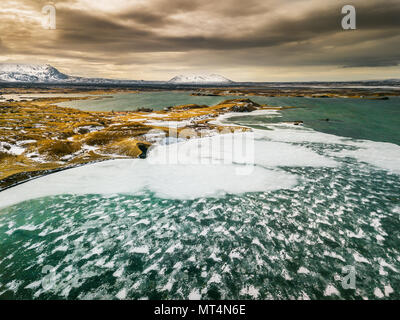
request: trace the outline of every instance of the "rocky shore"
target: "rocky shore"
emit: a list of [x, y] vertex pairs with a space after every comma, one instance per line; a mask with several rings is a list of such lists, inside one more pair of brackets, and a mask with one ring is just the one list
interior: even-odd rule
[[180, 135], [184, 129], [184, 134], [186, 138], [196, 137], [200, 134], [215, 134], [222, 131], [243, 131], [249, 129], [241, 127], [216, 125], [209, 122], [220, 115], [229, 112], [248, 112], [260, 109], [280, 109], [276, 107], [261, 106], [248, 99], [228, 100], [214, 106], [196, 105], [192, 104], [173, 107], [166, 110], [153, 112], [149, 110], [120, 112], [86, 112], [75, 109], [59, 107], [53, 104], [78, 99], [88, 99], [88, 96], [79, 98], [43, 98], [24, 101], [0, 102], [0, 190], [48, 173], [93, 162], [112, 159], [129, 158], [143, 158], [150, 147], [161, 139]]
[[387, 100], [392, 96], [400, 96], [400, 91], [390, 90], [373, 90], [362, 88], [284, 88], [280, 89], [274, 88], [230, 88], [228, 89], [214, 88], [212, 89], [200, 89], [192, 93], [193, 96], [230, 96], [249, 97], [253, 96], [274, 97], [285, 97], [308, 98], [343, 98], [364, 99], [383, 100]]

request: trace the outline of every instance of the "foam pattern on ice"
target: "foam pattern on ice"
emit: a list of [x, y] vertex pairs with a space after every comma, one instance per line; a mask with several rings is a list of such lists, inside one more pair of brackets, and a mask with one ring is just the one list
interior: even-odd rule
[[[0, 240], [2, 251], [0, 258], [0, 298], [137, 299], [306, 299], [338, 298], [351, 299], [400, 298], [399, 199], [400, 181], [397, 145], [354, 140], [320, 133], [304, 128], [277, 125], [268, 130], [254, 130], [255, 166], [249, 175], [237, 175], [237, 168], [247, 168], [251, 161], [246, 158], [233, 159], [233, 163], [225, 164], [223, 156], [239, 153], [232, 145], [212, 154], [207, 152], [215, 141], [215, 137], [161, 145], [151, 151], [147, 160], [126, 160], [110, 161], [65, 171], [41, 178], [0, 193], [0, 203], [8, 208], [0, 210]], [[341, 282], [343, 266], [356, 267], [356, 290], [343, 289]], [[165, 150], [173, 151], [179, 161], [177, 165], [162, 165]], [[201, 161], [214, 161], [204, 166]]]

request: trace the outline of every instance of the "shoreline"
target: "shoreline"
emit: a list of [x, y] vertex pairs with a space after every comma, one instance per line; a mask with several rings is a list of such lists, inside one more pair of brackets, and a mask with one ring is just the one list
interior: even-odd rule
[[[185, 105], [172, 107], [167, 110], [153, 111], [88, 112], [72, 108], [58, 107], [56, 103], [68, 101], [89, 99], [94, 97], [71, 97], [55, 98], [36, 98], [31, 101], [22, 101], [0, 102], [0, 133], [3, 139], [0, 143], [0, 192], [17, 185], [48, 174], [91, 163], [115, 159], [144, 158], [147, 151], [157, 139], [177, 136], [184, 130], [191, 130], [194, 136], [199, 133], [206, 133], [213, 134], [226, 130], [233, 132], [252, 130], [245, 127], [211, 122], [219, 116], [230, 112], [239, 113], [260, 110], [279, 110], [281, 107], [262, 106], [247, 99], [228, 100], [213, 106]], [[186, 138], [193, 138], [191, 134]]]
[[[254, 90], [244, 97], [237, 90], [238, 98], [224, 101], [213, 106], [190, 104], [170, 107], [155, 111], [144, 108], [138, 110], [118, 111], [84, 111], [79, 109], [56, 105], [62, 102], [103, 99], [111, 94], [128, 93], [141, 93], [137, 90], [103, 89], [79, 92], [76, 87], [69, 90], [63, 90], [63, 94], [70, 94], [72, 90], [79, 96], [67, 97], [35, 97], [31, 100], [11, 101], [0, 101], [0, 134], [3, 138], [0, 142], [0, 192], [24, 182], [62, 170], [105, 160], [144, 158], [148, 149], [159, 139], [178, 136], [183, 130], [193, 130], [193, 137], [199, 133], [215, 134], [227, 129], [232, 131], [251, 131], [252, 128], [241, 125], [222, 123], [216, 118], [232, 113], [233, 116], [256, 110], [280, 110], [296, 107], [260, 105], [247, 98], [263, 94]], [[216, 93], [221, 96], [234, 94], [233, 89], [219, 88]], [[380, 99], [379, 94], [372, 91], [369, 99]], [[210, 89], [202, 88], [197, 93], [210, 92]], [[301, 119], [289, 124], [303, 125]], [[290, 94], [297, 94], [297, 89]], [[58, 94], [63, 95], [57, 87]], [[192, 138], [190, 133], [188, 138]]]

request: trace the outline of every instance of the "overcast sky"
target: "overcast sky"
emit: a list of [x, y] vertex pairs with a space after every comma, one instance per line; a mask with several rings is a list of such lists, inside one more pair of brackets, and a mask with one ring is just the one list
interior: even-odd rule
[[[178, 74], [199, 73], [217, 73], [236, 81], [291, 81], [314, 80], [346, 80], [400, 78], [400, 0], [357, 0], [352, 2], [339, 0], [115, 0], [62, 0], [53, 2], [38, 0], [0, 0], [0, 62], [37, 63], [48, 63], [70, 75], [124, 79], [167, 80]], [[357, 11], [357, 30], [344, 31], [341, 27], [341, 7], [346, 4], [353, 4]], [[41, 8], [52, 2], [56, 6], [57, 30], [43, 30]]]

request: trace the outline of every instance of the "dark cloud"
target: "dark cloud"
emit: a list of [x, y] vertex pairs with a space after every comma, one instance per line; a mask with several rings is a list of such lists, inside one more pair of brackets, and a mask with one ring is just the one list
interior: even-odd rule
[[[400, 1], [358, 0], [352, 1], [357, 10], [357, 31], [344, 31], [341, 27], [341, 8], [347, 1], [322, 2], [315, 0], [304, 1], [252, 0], [247, 1], [239, 0], [216, 1], [212, 0], [150, 0], [141, 2], [117, 1], [112, 5], [106, 1], [99, 1], [87, 8], [87, 3], [76, 0], [56, 1], [57, 11], [57, 30], [50, 32], [41, 29], [37, 19], [27, 23], [17, 23], [15, 16], [31, 9], [39, 15], [41, 7], [48, 1], [20, 0], [21, 5], [14, 15], [0, 11], [0, 26], [2, 30], [0, 49], [4, 54], [22, 56], [53, 57], [58, 59], [119, 66], [136, 65], [153, 65], [158, 70], [170, 69], [166, 65], [190, 67], [210, 66], [228, 68], [244, 68], [248, 66], [302, 66], [373, 67], [397, 66], [400, 62], [399, 32], [400, 28]], [[12, 5], [15, 1], [4, 1]]]
[[130, 21], [150, 27], [161, 27], [174, 22], [166, 15], [161, 13], [155, 13], [146, 9], [141, 9], [143, 10], [136, 10], [124, 13], [118, 16], [119, 19], [122, 19], [130, 22]]
[[386, 2], [376, 1], [378, 2], [371, 3], [357, 7], [357, 22], [358, 28], [363, 29], [396, 29], [399, 33], [400, 29], [400, 1], [384, 1]]
[[[106, 17], [94, 16], [87, 12], [67, 10], [59, 11], [58, 15], [60, 30], [60, 40], [71, 41], [77, 41], [81, 45], [83, 40], [96, 43], [100, 46], [105, 45], [104, 40], [112, 42], [125, 41], [120, 45], [125, 45], [128, 50], [134, 49], [132, 42], [136, 41], [142, 48], [137, 50], [182, 51], [197, 49], [236, 49], [258, 47], [270, 47], [292, 42], [308, 41], [329, 34], [349, 31], [343, 31], [340, 24], [342, 16], [340, 12], [340, 4], [334, 7], [312, 10], [297, 18], [280, 18], [273, 24], [261, 22], [255, 30], [236, 35], [232, 34], [228, 36], [209, 35], [173, 36], [163, 36], [149, 29], [136, 25], [125, 26], [114, 21], [114, 16]], [[396, 29], [400, 28], [400, 3], [395, 3], [391, 6], [383, 6], [379, 3], [372, 3], [358, 7], [358, 30], [373, 29], [381, 30]], [[122, 19], [126, 21], [132, 20], [139, 23], [154, 26], [162, 26], [172, 22], [171, 18], [162, 14], [143, 11], [133, 11], [119, 15], [118, 22]], [[173, 12], [173, 8], [168, 9]], [[116, 50], [121, 50], [120, 46]]]

